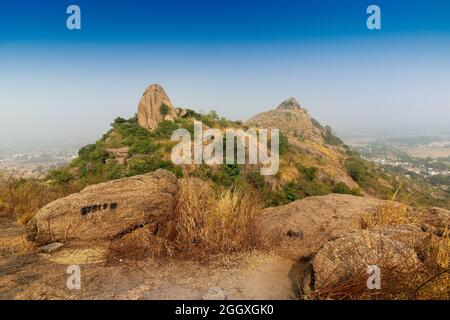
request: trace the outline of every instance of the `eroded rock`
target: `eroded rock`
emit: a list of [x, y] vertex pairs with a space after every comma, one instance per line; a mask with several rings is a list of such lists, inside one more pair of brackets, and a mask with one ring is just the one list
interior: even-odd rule
[[361, 229], [361, 215], [368, 212], [375, 212], [377, 208], [383, 204], [382, 200], [337, 194], [332, 195], [311, 197], [293, 202], [284, 206], [264, 209], [256, 218], [257, 231], [264, 244], [270, 247], [275, 247], [276, 252], [294, 259], [316, 253], [322, 245], [328, 241], [348, 232]]
[[40, 251], [46, 253], [52, 253], [59, 249], [63, 246], [63, 244], [58, 242], [54, 242], [56, 243], [51, 243], [40, 247]]
[[205, 300], [226, 300], [227, 298], [226, 292], [225, 292], [223, 288], [217, 287], [212, 287], [207, 290], [205, 294], [203, 294], [202, 299]]
[[314, 258], [312, 262], [315, 289], [327, 286], [332, 286], [361, 275], [366, 275], [368, 266], [375, 265], [384, 268], [395, 269], [396, 272], [409, 272], [420, 267], [421, 263], [418, 259], [415, 251], [410, 247], [379, 232], [365, 230], [361, 230], [356, 232], [348, 234], [335, 240], [327, 242]]
[[[157, 84], [153, 84], [146, 89], [144, 94], [139, 103], [138, 108], [138, 122], [141, 127], [151, 130], [157, 127], [158, 124], [164, 120], [172, 121], [178, 117], [178, 113], [172, 104], [169, 98], [162, 87]], [[163, 112], [162, 107], [164, 105], [165, 110]]]
[[42, 208], [28, 224], [26, 232], [27, 238], [40, 244], [44, 244], [57, 241], [114, 239], [122, 236], [146, 225], [150, 225], [154, 228], [167, 216], [172, 213], [175, 203], [178, 186], [177, 179], [175, 175], [165, 170], [158, 170], [151, 173], [89, 186], [80, 192], [55, 201]]

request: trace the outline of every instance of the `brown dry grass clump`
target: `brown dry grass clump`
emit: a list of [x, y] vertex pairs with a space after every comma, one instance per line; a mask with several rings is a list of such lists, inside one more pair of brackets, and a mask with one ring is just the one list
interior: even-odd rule
[[410, 217], [408, 213], [409, 209], [407, 204], [409, 200], [405, 199], [397, 203], [395, 200], [402, 186], [399, 186], [396, 190], [391, 199], [386, 201], [385, 205], [377, 208], [376, 212], [372, 213], [364, 213], [361, 218], [361, 225], [362, 229], [368, 229], [374, 227], [378, 225], [397, 224], [409, 224], [413, 222]]
[[19, 222], [24, 224], [43, 206], [59, 197], [57, 194], [50, 192], [46, 187], [36, 180], [19, 180], [10, 177], [0, 184], [0, 211], [3, 216], [17, 218]]
[[402, 203], [395, 202], [391, 200], [387, 200], [385, 205], [381, 206], [373, 213], [364, 213], [361, 217], [361, 227], [364, 229], [368, 229], [379, 225], [396, 224], [407, 224], [412, 223], [408, 214], [408, 206]]
[[162, 257], [164, 256], [173, 257], [173, 248], [171, 243], [165, 239], [154, 236], [150, 229], [146, 225], [142, 228], [138, 229], [131, 233], [124, 236], [124, 237], [111, 241], [109, 245], [106, 257], [106, 261], [108, 265], [113, 265], [124, 262], [124, 260], [133, 263], [151, 257]]
[[214, 190], [206, 183], [198, 179], [191, 180], [187, 179], [182, 182], [178, 196], [178, 200], [173, 215], [157, 223], [157, 232], [146, 226], [112, 242], [109, 249], [107, 262], [112, 263], [127, 261], [138, 261], [150, 257], [183, 258], [208, 261], [215, 257], [254, 249], [260, 245], [253, 226], [253, 216], [262, 209], [260, 202], [255, 194], [234, 189], [227, 189], [221, 188]]
[[53, 188], [36, 179], [18, 179], [11, 176], [7, 177], [2, 177], [0, 173], [0, 217], [11, 218], [17, 219], [18, 222], [25, 225], [36, 213], [40, 208], [53, 201], [74, 192], [79, 191], [80, 187], [74, 186], [70, 188], [62, 189]]
[[251, 192], [232, 189], [223, 189], [213, 190], [206, 184], [182, 187], [178, 203], [176, 207], [176, 237], [174, 241], [175, 248], [182, 253], [194, 256], [200, 256], [209, 254], [228, 253], [254, 248], [259, 244], [252, 225], [254, 215], [262, 208], [257, 196]]

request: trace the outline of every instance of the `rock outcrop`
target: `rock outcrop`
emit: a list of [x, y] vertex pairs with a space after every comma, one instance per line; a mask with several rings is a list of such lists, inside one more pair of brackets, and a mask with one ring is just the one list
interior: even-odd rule
[[32, 220], [28, 223], [26, 233], [28, 239], [43, 244], [59, 241], [66, 241], [75, 240], [86, 241], [107, 240], [119, 238], [137, 229], [145, 226], [150, 228], [152, 232], [156, 233], [158, 224], [173, 212], [178, 188], [177, 179], [175, 175], [165, 170], [158, 170], [151, 173], [94, 185], [87, 187], [80, 192], [52, 202], [40, 210]]
[[284, 133], [303, 140], [310, 140], [322, 144], [324, 141], [324, 133], [322, 128], [315, 124], [309, 115], [306, 109], [302, 108], [299, 103], [295, 98], [289, 98], [281, 103], [276, 109], [260, 113], [254, 116], [247, 121], [246, 124], [252, 126], [256, 126], [264, 128], [276, 128]]
[[110, 155], [113, 159], [112, 160], [120, 164], [125, 164], [128, 157], [129, 147], [123, 147], [121, 148], [116, 148], [106, 149], [106, 150]]
[[420, 267], [421, 263], [418, 259], [417, 255], [413, 248], [382, 233], [366, 230], [360, 230], [355, 232], [346, 234], [338, 239], [325, 243], [323, 247], [315, 256], [312, 262], [314, 274], [314, 287], [319, 288], [336, 285], [356, 276], [366, 277], [367, 273], [367, 268], [374, 265], [383, 268], [395, 269], [396, 272], [406, 272], [414, 270]]
[[164, 120], [174, 121], [179, 116], [185, 114], [182, 109], [176, 109], [162, 87], [157, 84], [153, 84], [146, 89], [143, 96], [140, 101], [138, 107], [138, 119], [139, 125], [147, 129], [151, 130], [157, 127], [158, 124]]
[[[264, 209], [260, 215], [256, 218], [257, 231], [265, 243], [270, 247], [276, 246], [278, 253], [296, 260], [300, 257], [307, 257], [316, 253], [323, 244], [330, 240], [334, 239], [340, 235], [352, 231], [357, 230], [361, 228], [361, 214], [375, 212], [377, 208], [384, 203], [382, 200], [337, 194], [332, 194], [324, 196], [309, 197], [283, 206]], [[301, 233], [302, 237], [294, 236]]]
[[[408, 222], [401, 224], [382, 224], [367, 228], [361, 223], [364, 216], [381, 214], [380, 208], [384, 208], [388, 202], [371, 198], [337, 194], [311, 197], [296, 201], [281, 207], [264, 209], [256, 219], [256, 231], [263, 243], [280, 255], [300, 262], [301, 266], [298, 276], [301, 293], [305, 295], [320, 288], [329, 287], [344, 283], [346, 280], [367, 279], [367, 268], [372, 264], [393, 272], [410, 272], [423, 269], [424, 250], [429, 242], [431, 233], [439, 237], [450, 227], [450, 211], [436, 208], [429, 209], [407, 207]], [[402, 206], [389, 201], [390, 206], [395, 205]]]

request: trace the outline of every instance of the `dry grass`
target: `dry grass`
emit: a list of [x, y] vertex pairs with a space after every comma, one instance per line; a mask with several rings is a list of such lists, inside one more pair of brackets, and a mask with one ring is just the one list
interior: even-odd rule
[[431, 235], [427, 250], [429, 258], [433, 259], [433, 263], [439, 266], [444, 269], [449, 268], [450, 250], [450, 231], [447, 226], [441, 236]]
[[361, 272], [345, 279], [336, 284], [330, 285], [326, 284], [312, 292], [308, 292], [301, 298], [318, 300], [329, 299], [356, 299], [409, 300], [417, 299], [420, 300], [450, 300], [450, 273], [449, 264], [450, 242], [450, 233], [447, 229], [442, 237], [430, 233], [422, 248], [418, 248], [416, 253], [424, 258], [421, 264], [410, 270], [401, 267], [402, 261], [391, 261], [380, 256], [379, 261], [375, 263], [372, 262], [367, 264], [375, 264], [379, 266], [381, 270], [381, 289], [377, 290], [369, 290], [367, 287], [368, 274], [361, 268]]
[[361, 227], [364, 229], [368, 229], [374, 227], [378, 225], [397, 224], [406, 224], [410, 223], [408, 212], [408, 206], [402, 203], [395, 202], [391, 200], [387, 200], [384, 206], [377, 208], [376, 212], [372, 213], [364, 213], [361, 218]]
[[17, 219], [18, 223], [25, 224], [35, 215], [38, 210], [47, 204], [55, 200], [73, 192], [78, 191], [79, 188], [74, 187], [73, 190], [57, 190], [46, 185], [41, 181], [34, 179], [18, 179], [11, 177], [2, 178], [0, 175], [0, 216]]
[[[351, 279], [333, 288], [327, 288], [323, 291], [315, 293], [319, 297], [335, 296], [348, 298], [365, 299], [450, 299], [450, 271], [449, 267], [450, 245], [450, 232], [447, 226], [442, 235], [437, 235], [432, 232], [429, 233], [422, 248], [416, 248], [416, 252], [418, 256], [422, 257], [422, 264], [421, 268], [404, 272], [387, 268], [388, 271], [384, 273], [384, 279], [385, 286], [377, 292], [367, 290], [365, 283], [368, 275], [357, 275]], [[368, 213], [363, 215], [361, 219], [361, 225], [363, 229], [371, 228], [379, 225], [396, 224], [407, 224], [421, 226], [409, 213], [408, 205], [394, 201], [400, 187], [399, 187], [391, 199], [374, 213]]]
[[305, 299], [316, 300], [411, 300], [446, 300], [450, 299], [449, 289], [450, 281], [448, 270], [443, 270], [430, 275], [422, 270], [413, 270], [409, 272], [400, 272], [394, 269], [386, 268], [381, 268], [382, 277], [380, 289], [369, 290], [367, 287], [367, 281], [368, 275], [364, 273], [359, 274], [334, 286], [325, 286], [309, 294]]
[[191, 180], [187, 179], [182, 181], [183, 185], [180, 189], [177, 203], [172, 216], [166, 217], [157, 224], [156, 231], [152, 231], [150, 226], [139, 229], [111, 243], [107, 259], [109, 263], [137, 261], [150, 257], [183, 258], [209, 261], [213, 257], [221, 256], [225, 257], [229, 254], [255, 249], [259, 244], [253, 225], [253, 217], [261, 208], [260, 202], [255, 194], [233, 189], [224, 189], [214, 190], [207, 184], [197, 179]]
[[413, 222], [408, 214], [408, 205], [405, 205], [406, 201], [396, 202], [395, 199], [397, 195], [400, 190], [400, 186], [398, 188], [391, 198], [391, 199], [386, 201], [384, 205], [380, 207], [373, 213], [366, 213], [362, 214], [361, 219], [361, 227], [364, 229], [368, 229], [374, 227], [378, 225], [397, 224], [409, 224]]
[[124, 236], [124, 237], [112, 241], [109, 245], [106, 257], [106, 261], [108, 265], [113, 265], [125, 262], [125, 260], [132, 263], [151, 257], [173, 257], [173, 248], [171, 243], [165, 239], [153, 236], [152, 232], [148, 227], [144, 227]]
[[255, 214], [260, 210], [261, 206], [257, 196], [248, 192], [226, 189], [214, 191], [206, 184], [188, 186], [182, 189], [176, 209], [176, 237], [174, 241], [176, 249], [186, 254], [194, 255], [228, 253], [250, 249], [256, 247], [258, 242], [252, 227], [252, 221]]

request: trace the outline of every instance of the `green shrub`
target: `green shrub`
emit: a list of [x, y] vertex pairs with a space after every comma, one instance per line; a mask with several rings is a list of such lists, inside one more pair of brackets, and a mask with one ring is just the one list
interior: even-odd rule
[[284, 184], [282, 191], [283, 189], [283, 195], [287, 202], [291, 202], [296, 200], [299, 199], [298, 190], [297, 192], [296, 185], [293, 183], [289, 183], [285, 185]]
[[368, 167], [360, 157], [352, 156], [346, 160], [345, 165], [346, 169], [348, 173], [352, 178], [353, 180], [359, 184], [365, 185], [370, 178], [372, 178]]
[[162, 115], [166, 115], [168, 114], [170, 109], [168, 105], [167, 107], [167, 105], [163, 103], [162, 105], [161, 103], [160, 110], [160, 111]]
[[301, 198], [312, 196], [326, 195], [327, 194], [331, 193], [331, 186], [328, 185], [324, 183], [313, 180], [308, 180], [302, 179], [298, 181], [297, 186]]
[[342, 182], [338, 182], [333, 188], [333, 193], [345, 194], [358, 195], [358, 196], [361, 195], [360, 191], [356, 188], [350, 188], [349, 186]]
[[306, 167], [301, 164], [297, 164], [296, 166], [298, 170], [304, 179], [311, 181], [315, 180], [317, 175], [318, 169], [317, 167]]
[[130, 148], [128, 153], [130, 157], [136, 154], [149, 154], [155, 152], [158, 148], [158, 146], [157, 146], [150, 141], [148, 140], [138, 140], [140, 141], [135, 141], [135, 142]]
[[164, 120], [158, 124], [157, 128], [152, 132], [154, 136], [161, 138], [170, 138], [175, 130], [178, 129], [178, 125], [174, 122], [172, 121]]
[[344, 145], [343, 141], [335, 135], [334, 134], [331, 128], [332, 127], [327, 126], [323, 129], [325, 130], [324, 141], [326, 144], [331, 145]]
[[128, 121], [123, 118], [119, 117], [118, 117], [114, 120], [114, 124], [121, 124], [126, 122]]
[[288, 143], [288, 138], [285, 134], [281, 133], [279, 135], [279, 154], [282, 155], [283, 155], [289, 152], [290, 148], [289, 141]]
[[46, 180], [50, 180], [57, 184], [64, 184], [68, 183], [74, 179], [74, 176], [65, 169], [54, 169], [56, 170], [51, 170], [47, 175], [47, 176]]
[[165, 169], [174, 173], [180, 178], [183, 174], [181, 168], [176, 166], [171, 162], [155, 157], [146, 157], [140, 158], [132, 159], [129, 164], [128, 170], [125, 176], [131, 176], [143, 174], [147, 173], [152, 172], [158, 169]]
[[250, 171], [245, 176], [248, 183], [257, 189], [260, 190], [264, 189], [266, 185], [265, 181], [262, 175], [257, 171]]

